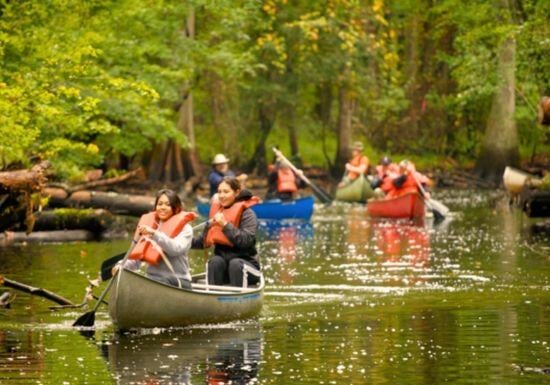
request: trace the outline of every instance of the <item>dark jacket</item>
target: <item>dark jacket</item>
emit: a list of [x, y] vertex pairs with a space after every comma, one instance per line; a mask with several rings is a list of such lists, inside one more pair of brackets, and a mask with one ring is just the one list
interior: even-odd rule
[[[256, 234], [258, 225], [256, 215], [252, 209], [248, 208], [243, 211], [238, 228], [229, 222], [223, 229], [223, 232], [234, 246], [218, 245], [214, 245], [214, 254], [222, 257], [227, 262], [234, 258], [240, 258], [251, 262], [256, 268], [260, 268], [259, 260], [256, 248]], [[209, 228], [208, 225], [203, 232], [192, 240], [192, 249], [204, 249], [204, 241]], [[237, 201], [246, 200], [252, 196], [248, 190], [243, 190], [237, 198]]]

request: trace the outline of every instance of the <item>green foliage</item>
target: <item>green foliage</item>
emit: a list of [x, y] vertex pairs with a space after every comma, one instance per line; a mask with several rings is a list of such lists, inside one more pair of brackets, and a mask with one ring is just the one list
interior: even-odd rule
[[[181, 56], [172, 61], [172, 45], [178, 42], [176, 21], [184, 12], [166, 17], [170, 2], [144, 8], [139, 1], [96, 1], [88, 2], [52, 0], [48, 2], [26, 1], [5, 3], [0, 21], [0, 57], [2, 64], [0, 75], [0, 104], [1, 128], [12, 135], [1, 135], [0, 152], [4, 167], [13, 162], [25, 162], [30, 157], [36, 156], [51, 159], [60, 177], [78, 178], [86, 167], [99, 164], [106, 152], [119, 152], [130, 156], [151, 148], [152, 142], [173, 138], [185, 145], [185, 139], [173, 125], [174, 113], [172, 107], [178, 86], [186, 73], [184, 68], [175, 74], [173, 69], [183, 61]], [[170, 64], [162, 66], [161, 59]]]
[[[495, 72], [498, 48], [504, 39], [512, 37], [517, 40], [516, 86], [516, 117], [523, 155], [545, 147], [537, 143], [548, 141], [548, 132], [534, 122], [534, 111], [541, 95], [548, 94], [550, 41], [548, 29], [549, 10], [545, 1], [529, 0], [516, 1], [517, 8], [504, 8], [500, 2], [449, 0], [436, 2], [405, 0], [373, 0], [366, 3], [348, 0], [299, 1], [275, 0], [203, 1], [92, 0], [85, 2], [74, 0], [0, 1], [0, 169], [17, 164], [25, 166], [36, 158], [50, 158], [60, 178], [79, 179], [86, 168], [99, 166], [107, 155], [147, 159], [153, 145], [171, 138], [185, 148], [189, 140], [177, 129], [178, 109], [189, 92], [193, 97], [196, 144], [202, 160], [207, 164], [215, 153], [226, 150], [236, 162], [246, 163], [263, 134], [258, 119], [260, 106], [268, 111], [274, 126], [265, 144], [278, 144], [289, 152], [289, 129], [294, 127], [305, 162], [328, 166], [327, 158], [335, 156], [338, 119], [338, 91], [342, 86], [351, 92], [354, 102], [353, 127], [355, 136], [369, 145], [372, 158], [384, 153], [403, 153], [448, 156], [461, 160], [470, 160], [481, 142], [492, 97], [498, 80]], [[184, 27], [192, 11], [195, 16], [196, 34], [190, 39]]]

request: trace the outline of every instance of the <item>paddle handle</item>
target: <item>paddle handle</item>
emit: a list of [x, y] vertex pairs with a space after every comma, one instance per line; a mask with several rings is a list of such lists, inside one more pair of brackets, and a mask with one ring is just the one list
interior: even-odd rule
[[[110, 289], [113, 284], [114, 280], [115, 279], [111, 279], [108, 284], [99, 297], [96, 304], [93, 309], [92, 311], [94, 312], [98, 309], [107, 293]], [[121, 264], [120, 262], [121, 269], [124, 264], [128, 258], [130, 254], [133, 249], [133, 244], [127, 251], [123, 258]]]
[[325, 193], [319, 188], [310, 181], [305, 175], [302, 170], [300, 170], [293, 165], [282, 153], [281, 151], [274, 147], [272, 149], [277, 156], [288, 164], [292, 171], [300, 178], [306, 183], [318, 194], [320, 198], [326, 202], [332, 201], [332, 198]]
[[310, 185], [312, 184], [302, 171], [297, 168], [283, 155], [281, 151], [274, 147], [273, 146], [273, 151], [277, 156], [288, 164], [292, 171], [308, 184]]

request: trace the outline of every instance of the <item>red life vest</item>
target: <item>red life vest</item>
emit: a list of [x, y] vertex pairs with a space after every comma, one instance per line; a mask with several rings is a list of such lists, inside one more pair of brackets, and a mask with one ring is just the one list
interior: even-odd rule
[[417, 192], [418, 188], [416, 180], [413, 174], [409, 173], [404, 183], [398, 188], [392, 183], [391, 188], [387, 193], [387, 198], [393, 198], [412, 192]]
[[[227, 221], [237, 227], [239, 226], [242, 214], [244, 210], [260, 202], [260, 198], [254, 196], [247, 200], [236, 202], [229, 207], [225, 208], [221, 205], [219, 201], [216, 201], [212, 203], [209, 214], [209, 218], [213, 218], [217, 213], [221, 212]], [[233, 247], [234, 246], [224, 233], [222, 227], [216, 222], [212, 220], [204, 241], [204, 247], [210, 247], [215, 244], [225, 245]]]
[[[367, 165], [365, 172], [366, 173], [368, 169], [369, 163], [369, 161], [367, 157], [361, 154], [360, 154], [351, 159], [349, 163], [353, 166], [357, 167], [363, 164]], [[346, 177], [350, 180], [354, 180], [359, 177], [360, 174], [352, 171], [349, 171]]]
[[296, 176], [291, 169], [285, 168], [281, 168], [276, 172], [278, 172], [277, 183], [277, 192], [286, 192], [293, 193], [298, 191], [298, 187], [296, 181]]
[[[150, 238], [142, 236], [132, 250], [129, 256], [130, 259], [141, 260], [153, 265], [158, 265], [162, 257], [157, 247], [152, 242]], [[196, 218], [196, 214], [192, 212], [185, 212], [183, 211], [170, 217], [167, 221], [163, 222], [160, 228], [160, 231], [172, 238], [179, 234], [185, 225]], [[156, 212], [151, 212], [141, 216], [138, 226], [146, 225], [152, 227], [153, 229], [157, 229], [159, 225]], [[136, 233], [133, 239], [137, 239], [137, 228]]]

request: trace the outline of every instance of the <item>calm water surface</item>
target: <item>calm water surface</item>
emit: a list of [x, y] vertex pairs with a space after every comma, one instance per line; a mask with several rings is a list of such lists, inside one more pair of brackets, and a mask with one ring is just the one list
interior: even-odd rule
[[[87, 338], [71, 328], [72, 323], [84, 310], [49, 311], [50, 301], [18, 292], [11, 309], [0, 309], [0, 384], [442, 384], [550, 384], [550, 326], [550, 228], [508, 209], [497, 193], [448, 192], [439, 196], [453, 211], [453, 218], [437, 225], [369, 220], [361, 205], [335, 204], [329, 207], [317, 206], [311, 224], [262, 223], [260, 245], [267, 285], [264, 307], [258, 319], [219, 325], [204, 325], [172, 330], [149, 329], [126, 335], [114, 333], [104, 306], [97, 313], [95, 335]], [[94, 278], [103, 259], [124, 251], [128, 241], [50, 245], [29, 245], [0, 249], [0, 273], [12, 279], [49, 289], [80, 304], [88, 278]], [[205, 257], [202, 252], [191, 255], [194, 272], [201, 272]]]

